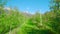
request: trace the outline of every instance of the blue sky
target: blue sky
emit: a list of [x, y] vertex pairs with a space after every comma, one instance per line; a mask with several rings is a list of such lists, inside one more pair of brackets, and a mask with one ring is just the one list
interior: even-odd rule
[[49, 10], [49, 0], [11, 0], [7, 3], [6, 7], [7, 6], [10, 7], [8, 6], [15, 7], [16, 6], [19, 10], [24, 11], [28, 11], [33, 13], [34, 12], [38, 10], [42, 11], [40, 12], [43, 13]]

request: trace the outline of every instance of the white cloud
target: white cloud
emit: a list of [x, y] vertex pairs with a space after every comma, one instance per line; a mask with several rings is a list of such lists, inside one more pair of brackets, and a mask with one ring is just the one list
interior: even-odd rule
[[29, 13], [29, 11], [24, 11], [24, 13]]
[[8, 10], [12, 10], [11, 9], [10, 7], [4, 7], [4, 9]]

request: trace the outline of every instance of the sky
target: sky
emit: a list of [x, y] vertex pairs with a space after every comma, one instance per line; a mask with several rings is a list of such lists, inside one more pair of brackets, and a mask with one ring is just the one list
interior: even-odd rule
[[27, 11], [31, 13], [33, 13], [37, 11], [38, 10], [40, 10], [41, 13], [44, 13], [49, 10], [49, 0], [9, 0], [6, 6], [9, 7], [11, 6], [12, 8], [16, 7], [21, 11]]

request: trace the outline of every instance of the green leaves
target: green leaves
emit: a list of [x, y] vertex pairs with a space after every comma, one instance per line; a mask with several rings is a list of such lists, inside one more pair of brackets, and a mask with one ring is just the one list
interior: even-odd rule
[[[6, 1], [5, 0], [2, 5], [2, 1], [4, 0], [0, 0], [0, 7], [1, 5], [0, 12], [0, 34], [6, 34], [7, 33], [8, 34], [11, 30], [11, 34], [15, 34], [13, 33], [18, 34], [59, 34], [60, 32], [60, 10], [58, 10], [54, 12], [55, 11], [46, 12], [45, 14], [40, 14], [39, 12], [35, 12], [37, 13], [30, 15], [32, 14], [28, 14], [21, 12], [20, 13], [18, 9], [12, 9], [9, 11], [10, 10], [7, 11], [3, 9], [3, 5], [4, 6]], [[54, 6], [54, 11], [56, 9], [56, 6]]]

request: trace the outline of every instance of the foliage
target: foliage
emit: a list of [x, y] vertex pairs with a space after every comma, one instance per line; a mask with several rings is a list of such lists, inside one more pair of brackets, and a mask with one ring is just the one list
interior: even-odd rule
[[[60, 34], [60, 9], [59, 6], [60, 8], [59, 4], [60, 2], [53, 0], [54, 2], [52, 3], [56, 3], [52, 5], [53, 8], [54, 9], [49, 12], [43, 13], [45, 14], [39, 14], [41, 13], [37, 12], [34, 14], [30, 14], [24, 13], [18, 10], [17, 8], [8, 10], [6, 9], [4, 9], [4, 5], [6, 4], [6, 0], [0, 0], [0, 34], [10, 34], [8, 33], [13, 34]], [[59, 10], [55, 10], [55, 9], [59, 9]], [[56, 5], [57, 3], [57, 7]], [[2, 1], [3, 1], [3, 2], [2, 3]], [[51, 8], [51, 7], [50, 6], [50, 8]]]

